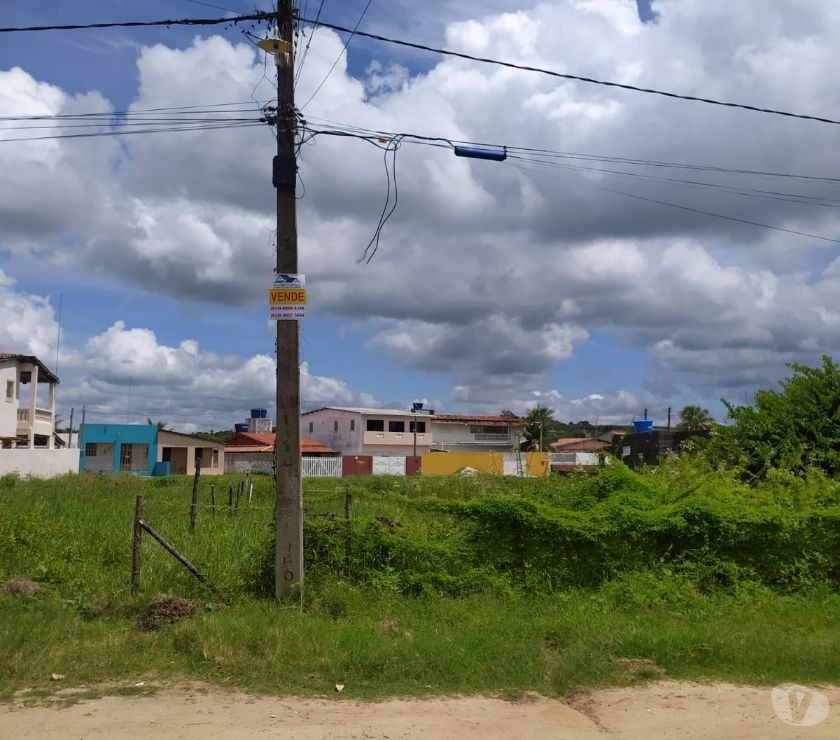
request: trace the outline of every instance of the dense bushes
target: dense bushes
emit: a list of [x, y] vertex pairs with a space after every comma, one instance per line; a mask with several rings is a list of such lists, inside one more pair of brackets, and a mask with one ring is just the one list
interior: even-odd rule
[[726, 404], [731, 424], [718, 427], [704, 452], [714, 465], [723, 465], [741, 471], [749, 477], [765, 478], [773, 469], [804, 476], [809, 469], [819, 469], [830, 475], [840, 474], [840, 369], [830, 357], [824, 355], [821, 367], [813, 368], [797, 364], [789, 365], [795, 374], [781, 383], [781, 391], [762, 390], [757, 393], [753, 407]]
[[704, 588], [730, 588], [739, 580], [751, 580], [780, 590], [796, 591], [820, 584], [832, 588], [840, 587], [840, 496], [837, 484], [813, 472], [809, 478], [775, 477], [750, 488], [729, 474], [708, 470], [702, 462], [683, 460], [637, 474], [617, 464], [594, 475], [543, 481], [505, 481], [506, 492], [481, 493], [482, 481], [473, 482], [476, 495], [445, 499], [421, 495], [423, 490], [382, 494], [369, 513], [361, 513], [353, 522], [350, 560], [345, 557], [345, 526], [343, 520], [313, 519], [306, 521], [306, 544], [311, 573], [336, 574], [356, 583], [413, 594], [432, 592], [460, 594], [489, 589], [523, 589], [534, 592], [551, 592], [575, 586], [594, 587], [625, 573], [664, 567], [698, 580]]
[[[771, 470], [759, 481], [747, 485], [736, 472], [712, 468], [703, 457], [686, 457], [636, 473], [617, 463], [599, 470], [598, 474], [536, 479], [481, 477], [412, 479], [387, 477], [339, 481], [307, 481], [305, 495], [304, 543], [308, 585], [317, 590], [321, 584], [338, 582], [384, 594], [419, 596], [434, 594], [462, 596], [476, 592], [549, 594], [576, 587], [593, 588], [637, 574], [664, 573], [691, 581], [699, 591], [732, 590], [751, 584], [791, 593], [819, 587], [840, 591], [840, 484], [816, 470], [799, 475]], [[0, 493], [0, 582], [12, 577], [31, 578], [66, 598], [85, 603], [100, 594], [128, 594], [134, 493], [146, 495], [146, 518], [188, 556], [226, 596], [269, 594], [274, 590], [270, 547], [273, 493], [270, 479], [258, 480], [253, 502], [233, 512], [222, 506], [214, 517], [203, 492], [196, 533], [189, 533], [189, 480], [165, 486], [138, 479], [92, 479], [77, 476], [53, 481], [7, 481]], [[144, 546], [142, 585], [149, 594], [174, 590], [185, 595], [205, 596], [205, 588], [149, 539]], [[354, 517], [348, 532], [343, 516], [346, 489], [354, 498]]]

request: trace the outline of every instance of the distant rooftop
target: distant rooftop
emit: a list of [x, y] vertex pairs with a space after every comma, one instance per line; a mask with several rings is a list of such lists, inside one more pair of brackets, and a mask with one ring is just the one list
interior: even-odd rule
[[58, 376], [48, 369], [45, 364], [36, 357], [27, 355], [11, 353], [0, 352], [0, 361], [11, 360], [37, 365], [39, 369], [39, 380], [43, 379], [49, 382], [56, 383], [60, 382]]
[[302, 416], [324, 410], [332, 410], [346, 412], [356, 413], [364, 415], [391, 415], [412, 417], [419, 414], [415, 414], [409, 411], [402, 409], [391, 409], [375, 408], [327, 406], [302, 413]]
[[302, 416], [324, 410], [330, 410], [354, 413], [370, 416], [383, 416], [424, 417], [440, 423], [461, 423], [491, 426], [524, 426], [527, 422], [523, 419], [506, 416], [485, 415], [429, 414], [427, 410], [415, 413], [411, 411], [400, 409], [392, 409], [357, 407], [326, 406], [303, 413]]

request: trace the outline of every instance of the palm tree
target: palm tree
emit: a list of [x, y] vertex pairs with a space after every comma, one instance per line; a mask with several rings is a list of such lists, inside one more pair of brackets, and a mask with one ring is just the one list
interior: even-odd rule
[[165, 421], [160, 421], [154, 422], [151, 417], [147, 417], [147, 425], [156, 425], [158, 430], [159, 431], [163, 431], [168, 429], [168, 425]]
[[549, 442], [554, 436], [554, 430], [558, 423], [554, 416], [554, 410], [546, 406], [538, 404], [527, 413], [525, 417], [526, 423], [524, 434], [527, 441], [529, 450], [542, 451]]
[[680, 412], [680, 423], [677, 428], [691, 431], [695, 431], [708, 429], [714, 422], [709, 410], [696, 405], [686, 405]]

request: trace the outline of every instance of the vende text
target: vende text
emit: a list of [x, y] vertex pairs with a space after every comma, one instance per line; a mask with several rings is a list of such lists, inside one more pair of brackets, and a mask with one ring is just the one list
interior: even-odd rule
[[306, 289], [271, 289], [269, 292], [269, 302], [273, 305], [283, 304], [306, 305]]

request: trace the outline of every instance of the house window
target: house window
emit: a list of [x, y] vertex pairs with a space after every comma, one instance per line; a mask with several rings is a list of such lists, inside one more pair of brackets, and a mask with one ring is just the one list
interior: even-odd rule
[[314, 432], [314, 422], [309, 422], [308, 429], [309, 427], [309, 432], [310, 434]]
[[411, 421], [409, 427], [409, 432], [426, 433], [426, 421]]
[[351, 419], [350, 422], [350, 432], [355, 431], [355, 419]]
[[219, 450], [213, 447], [211, 455], [211, 468], [219, 468]]
[[366, 422], [366, 431], [384, 432], [384, 420], [368, 419]]
[[97, 445], [94, 443], [86, 443], [85, 450], [85, 457], [96, 457], [97, 453]]
[[6, 401], [13, 402], [14, 400], [15, 382], [12, 380], [6, 380]]
[[508, 436], [508, 428], [506, 427], [471, 425], [470, 430], [472, 434], [490, 434], [498, 436]]
[[402, 421], [388, 421], [388, 431], [390, 432], [401, 433], [405, 431], [405, 423]]
[[339, 427], [339, 423], [338, 420], [335, 420], [334, 423], [334, 432], [338, 432]]

